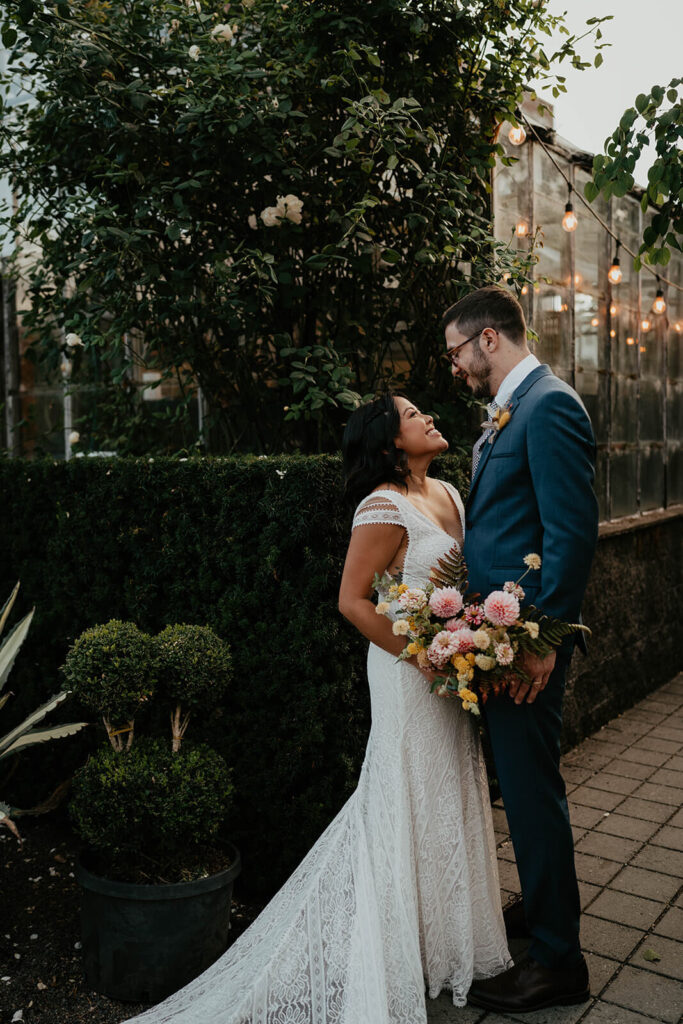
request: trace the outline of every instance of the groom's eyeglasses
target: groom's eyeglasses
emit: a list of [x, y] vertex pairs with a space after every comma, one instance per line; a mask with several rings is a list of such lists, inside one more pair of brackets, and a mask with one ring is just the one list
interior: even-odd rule
[[480, 336], [485, 328], [483, 328], [456, 346], [448, 350], [446, 355], [452, 366], [456, 366], [458, 363], [459, 355], [458, 354], [463, 347]]

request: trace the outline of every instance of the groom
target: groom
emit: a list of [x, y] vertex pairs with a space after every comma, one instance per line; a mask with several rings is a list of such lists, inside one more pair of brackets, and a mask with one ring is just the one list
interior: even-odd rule
[[[491, 285], [469, 294], [447, 310], [442, 319], [453, 375], [462, 379], [476, 397], [494, 398], [489, 410], [491, 423], [474, 446], [472, 484], [466, 508], [465, 558], [469, 567], [469, 591], [484, 596], [524, 570], [523, 557], [533, 552], [541, 556], [541, 567], [524, 577], [525, 600], [549, 615], [578, 623], [580, 608], [597, 539], [598, 508], [593, 489], [595, 443], [589, 418], [577, 394], [528, 351], [524, 313], [511, 292]], [[574, 644], [573, 639], [543, 659], [526, 654], [523, 665], [530, 682], [513, 682], [507, 692], [487, 701], [485, 715], [520, 876], [524, 915], [531, 942], [528, 957], [496, 978], [473, 983], [468, 999], [475, 1005], [503, 1013], [525, 1012], [553, 1005], [583, 1002], [589, 997], [588, 971], [579, 946], [579, 897], [565, 787], [559, 768], [562, 702], [566, 673]]]

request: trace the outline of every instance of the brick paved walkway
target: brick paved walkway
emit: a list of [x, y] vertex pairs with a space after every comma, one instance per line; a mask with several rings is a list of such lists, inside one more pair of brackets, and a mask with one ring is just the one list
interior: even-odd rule
[[[576, 861], [583, 911], [581, 937], [590, 972], [592, 1000], [582, 1005], [508, 1016], [475, 1009], [454, 1009], [448, 993], [428, 1003], [430, 1024], [500, 1024], [514, 1021], [532, 1024], [649, 1024], [656, 1021], [677, 1024], [683, 1020], [683, 767], [683, 673], [591, 736], [563, 758], [576, 851]], [[518, 877], [503, 806], [494, 807], [494, 823], [497, 831], [501, 887], [504, 904], [519, 892]], [[512, 946], [514, 957], [523, 952], [523, 943]]]

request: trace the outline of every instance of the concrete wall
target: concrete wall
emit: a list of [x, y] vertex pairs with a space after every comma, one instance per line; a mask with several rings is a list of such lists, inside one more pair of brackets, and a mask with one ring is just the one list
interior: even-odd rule
[[647, 693], [674, 676], [683, 666], [683, 505], [601, 525], [599, 541], [590, 581], [583, 607], [583, 619], [593, 632], [586, 658], [577, 649], [570, 667], [564, 713], [564, 746], [572, 746]]

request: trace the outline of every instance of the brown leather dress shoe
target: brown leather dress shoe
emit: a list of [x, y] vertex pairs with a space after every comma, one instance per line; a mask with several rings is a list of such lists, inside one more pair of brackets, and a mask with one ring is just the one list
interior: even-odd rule
[[506, 934], [508, 940], [529, 938], [531, 934], [528, 927], [525, 916], [523, 903], [521, 899], [517, 899], [503, 910], [503, 916]]
[[584, 1002], [590, 998], [588, 970], [583, 956], [581, 962], [574, 967], [554, 969], [547, 968], [530, 958], [526, 958], [508, 970], [493, 978], [474, 982], [468, 994], [468, 1002], [473, 1005], [502, 1013], [523, 1013], [558, 1005], [569, 1005]]

